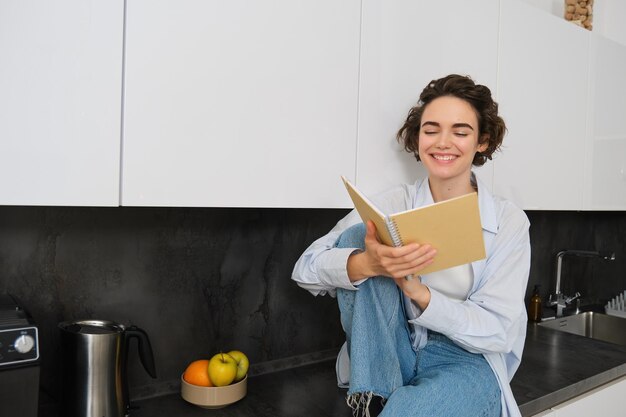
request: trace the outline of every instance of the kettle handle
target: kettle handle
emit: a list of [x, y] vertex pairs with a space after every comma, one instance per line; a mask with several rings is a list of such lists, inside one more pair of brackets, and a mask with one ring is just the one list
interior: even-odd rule
[[149, 338], [146, 332], [136, 326], [132, 325], [127, 328], [125, 332], [126, 334], [126, 351], [128, 348], [130, 339], [135, 336], [138, 341], [138, 348], [140, 360], [145, 369], [152, 378], [157, 378], [155, 366], [154, 357]]

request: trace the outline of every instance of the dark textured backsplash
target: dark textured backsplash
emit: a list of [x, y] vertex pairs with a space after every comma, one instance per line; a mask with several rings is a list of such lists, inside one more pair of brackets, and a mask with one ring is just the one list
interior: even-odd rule
[[189, 362], [224, 350], [239, 349], [248, 354], [252, 364], [340, 347], [343, 339], [335, 300], [329, 297], [313, 297], [290, 280], [293, 265], [303, 250], [317, 237], [332, 228], [346, 210], [150, 208], [0, 207], [0, 290], [14, 294], [29, 308], [40, 329], [42, 364], [41, 381], [45, 396], [56, 398], [59, 393], [60, 364], [58, 322], [77, 319], [106, 319], [139, 326], [149, 334], [154, 352], [159, 380], [154, 382], [141, 368], [136, 352], [131, 352], [129, 363], [131, 388], [163, 384], [168, 390], [168, 382], [178, 379]]
[[[274, 363], [279, 359], [338, 348], [343, 341], [335, 300], [329, 297], [313, 297], [289, 280], [293, 265], [300, 254], [313, 240], [330, 229], [348, 210], [293, 209], [20, 207], [0, 207], [0, 290], [14, 294], [29, 308], [40, 328], [42, 363], [41, 383], [45, 394], [57, 397], [60, 377], [58, 321], [87, 318], [113, 320], [142, 327], [150, 336], [157, 364], [158, 381], [152, 381], [141, 368], [134, 352], [130, 357], [130, 388], [164, 385], [166, 390], [179, 377], [188, 362], [222, 350], [239, 349], [247, 353], [253, 363]], [[563, 249], [607, 250], [616, 251], [617, 260], [613, 262], [582, 258], [566, 258], [563, 271], [563, 289], [567, 292], [580, 291], [587, 302], [602, 302], [626, 288], [626, 212], [529, 212], [533, 253], [529, 292], [534, 284], [541, 284], [544, 298], [554, 287], [554, 254]]]
[[534, 285], [541, 284], [541, 296], [546, 300], [549, 294], [554, 292], [556, 276], [556, 255], [559, 251], [568, 249], [615, 252], [617, 258], [613, 261], [605, 261], [598, 258], [587, 258], [567, 256], [563, 258], [561, 280], [561, 289], [567, 295], [572, 295], [577, 291], [581, 293], [582, 304], [603, 304], [619, 292], [626, 290], [626, 212], [539, 212], [531, 211], [527, 212], [531, 225], [531, 240], [532, 252], [531, 271], [527, 294], [528, 298]]

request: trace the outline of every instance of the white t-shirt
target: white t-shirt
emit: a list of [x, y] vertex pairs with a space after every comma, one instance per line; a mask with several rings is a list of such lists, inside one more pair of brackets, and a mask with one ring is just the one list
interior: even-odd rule
[[[463, 302], [467, 299], [473, 286], [474, 278], [471, 263], [454, 267], [421, 276], [421, 282], [430, 288], [446, 296], [451, 300], [457, 302]], [[405, 309], [408, 320], [412, 320], [419, 316], [419, 310], [412, 302], [410, 298], [404, 296]]]
[[473, 285], [473, 272], [470, 264], [466, 264], [450, 268], [429, 274], [422, 275], [422, 283], [430, 288], [434, 289], [454, 300], [460, 302], [465, 301], [468, 297]]

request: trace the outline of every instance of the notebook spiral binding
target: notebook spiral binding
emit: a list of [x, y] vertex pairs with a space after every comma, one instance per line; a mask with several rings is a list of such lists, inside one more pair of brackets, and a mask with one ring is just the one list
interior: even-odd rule
[[386, 220], [388, 230], [389, 230], [393, 243], [395, 247], [399, 247], [403, 245], [401, 236], [395, 223], [392, 219], [388, 218]]
[[[403, 245], [403, 242], [400, 234], [397, 227], [396, 223], [391, 219], [390, 218], [386, 218], [385, 220], [387, 225], [387, 229], [389, 230], [391, 237], [393, 243], [395, 247], [399, 247]], [[409, 275], [405, 277], [406, 280], [410, 280], [413, 279], [413, 275]]]

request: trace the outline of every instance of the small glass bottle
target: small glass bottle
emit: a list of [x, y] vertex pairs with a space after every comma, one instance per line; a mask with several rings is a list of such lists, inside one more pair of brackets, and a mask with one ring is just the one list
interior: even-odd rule
[[528, 317], [530, 321], [536, 322], [540, 322], [542, 317], [542, 300], [539, 294], [539, 285], [535, 285], [534, 288], [533, 293], [530, 299], [528, 311]]

